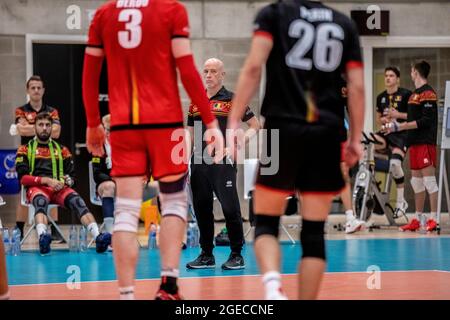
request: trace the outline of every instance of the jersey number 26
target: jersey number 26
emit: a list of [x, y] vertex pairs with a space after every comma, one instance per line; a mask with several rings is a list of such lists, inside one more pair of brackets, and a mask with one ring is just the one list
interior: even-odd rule
[[[290, 67], [305, 70], [311, 70], [313, 66], [320, 71], [331, 72], [335, 70], [341, 63], [343, 48], [342, 40], [344, 39], [344, 31], [340, 26], [334, 23], [325, 23], [319, 24], [316, 29], [311, 23], [299, 19], [292, 22], [289, 27], [289, 37], [299, 39], [286, 56], [286, 64]], [[314, 45], [312, 59], [305, 57]]]

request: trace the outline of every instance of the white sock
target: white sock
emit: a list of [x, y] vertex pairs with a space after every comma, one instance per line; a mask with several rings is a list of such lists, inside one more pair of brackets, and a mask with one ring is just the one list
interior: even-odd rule
[[104, 218], [104, 225], [105, 231], [111, 234], [113, 233], [114, 222], [114, 218], [112, 217], [107, 217], [109, 218]]
[[179, 269], [165, 269], [161, 270], [161, 277], [166, 277], [179, 278]]
[[424, 213], [416, 211], [415, 214], [415, 219], [419, 220], [420, 222], [420, 216]]
[[36, 230], [39, 238], [43, 233], [44, 235], [47, 231], [47, 225], [40, 223], [36, 225]]
[[90, 223], [87, 227], [88, 231], [90, 232], [94, 239], [96, 239], [99, 234], [99, 230], [98, 226], [96, 222], [94, 222]]
[[435, 221], [437, 220], [437, 212], [431, 212], [431, 217], [430, 218]]
[[279, 272], [277, 271], [269, 271], [264, 274], [262, 280], [264, 284], [265, 288], [265, 295], [266, 299], [272, 299], [270, 298], [279, 294], [281, 286], [281, 277]]
[[400, 207], [404, 201], [404, 188], [398, 188], [397, 186], [397, 207]]
[[128, 286], [130, 287], [125, 287], [119, 288], [120, 298], [120, 300], [135, 300], [134, 291], [134, 286]]
[[353, 213], [353, 210], [351, 209], [347, 210], [345, 212], [346, 217], [346, 221], [351, 221], [355, 219], [355, 217]]

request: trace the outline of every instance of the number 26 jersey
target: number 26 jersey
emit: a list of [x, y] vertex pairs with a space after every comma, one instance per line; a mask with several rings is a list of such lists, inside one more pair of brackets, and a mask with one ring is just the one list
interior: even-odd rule
[[362, 68], [362, 60], [358, 33], [353, 22], [343, 14], [318, 2], [299, 0], [277, 2], [264, 7], [258, 14], [255, 20], [254, 33], [260, 36], [265, 36], [273, 40], [273, 47], [266, 64], [266, 89], [261, 114], [267, 118], [283, 118], [308, 123], [316, 122], [342, 126], [344, 115], [344, 105], [341, 95], [341, 85], [343, 77], [350, 68]]

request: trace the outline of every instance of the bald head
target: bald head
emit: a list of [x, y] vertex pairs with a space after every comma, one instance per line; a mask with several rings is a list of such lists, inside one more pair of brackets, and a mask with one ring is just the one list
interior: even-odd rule
[[222, 87], [224, 78], [225, 76], [224, 65], [222, 61], [216, 58], [209, 58], [204, 64], [203, 72], [203, 76], [207, 90], [212, 91], [218, 90]]

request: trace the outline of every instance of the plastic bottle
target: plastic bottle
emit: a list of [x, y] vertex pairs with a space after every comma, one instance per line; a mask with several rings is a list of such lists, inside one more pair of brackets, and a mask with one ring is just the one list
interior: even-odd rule
[[9, 255], [10, 253], [10, 239], [9, 230], [8, 228], [4, 228], [3, 231], [3, 241], [4, 245], [5, 255]]
[[84, 252], [87, 251], [87, 231], [85, 226], [83, 226], [80, 228], [79, 235], [79, 248], [80, 252]]
[[200, 234], [198, 226], [199, 225], [195, 222], [192, 223], [193, 239], [193, 247], [198, 247], [199, 245], [199, 238]]
[[427, 232], [427, 216], [425, 214], [421, 214], [419, 218], [420, 220], [420, 226], [419, 233], [422, 234], [426, 234]]
[[78, 231], [76, 226], [74, 225], [73, 224], [70, 228], [69, 239], [69, 251], [72, 252], [78, 252], [79, 247], [78, 240]]
[[157, 229], [155, 225], [153, 223], [150, 228], [149, 236], [148, 241], [148, 249], [156, 249], [157, 247], [156, 234], [157, 236]]
[[21, 251], [21, 245], [20, 241], [21, 235], [20, 229], [16, 228], [14, 228], [11, 236], [11, 244], [10, 253], [13, 257], [14, 256], [20, 255]]
[[193, 232], [191, 224], [188, 225], [187, 234], [187, 246], [188, 248], [192, 248], [194, 245], [194, 241]]

